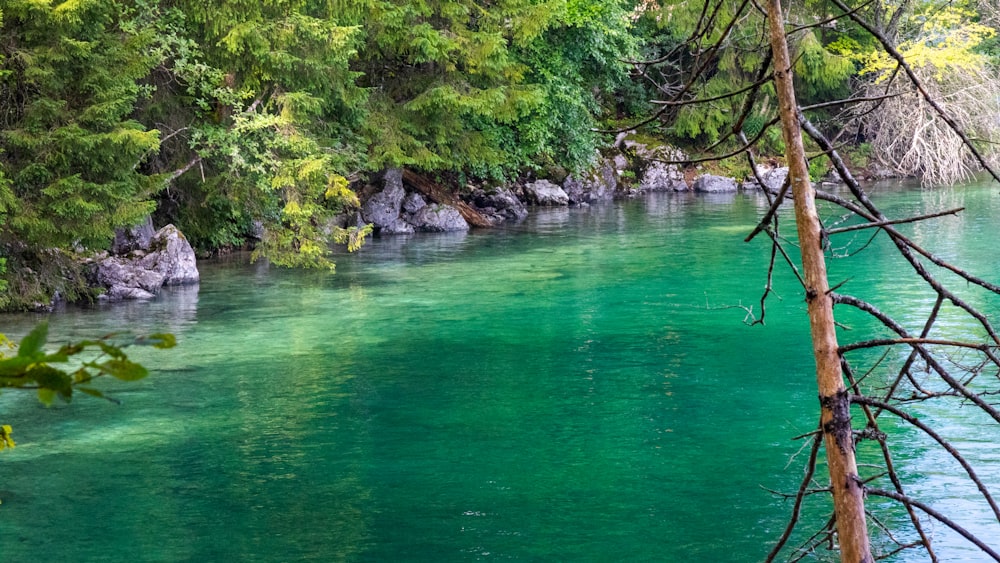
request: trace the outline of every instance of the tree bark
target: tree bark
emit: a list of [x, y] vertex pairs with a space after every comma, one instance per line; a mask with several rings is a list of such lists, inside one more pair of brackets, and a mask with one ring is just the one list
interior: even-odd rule
[[423, 176], [407, 169], [403, 169], [403, 181], [422, 193], [436, 203], [452, 206], [457, 209], [464, 219], [472, 226], [486, 228], [493, 226], [492, 221], [471, 206], [464, 202], [444, 188]]
[[826, 269], [821, 226], [815, 206], [814, 190], [811, 184], [798, 119], [791, 64], [785, 35], [783, 14], [780, 0], [768, 0], [769, 31], [775, 71], [775, 83], [794, 205], [805, 283], [821, 410], [821, 422], [832, 489], [837, 528], [842, 561], [846, 563], [872, 563], [872, 559], [864, 509], [863, 492], [857, 470], [851, 421], [849, 393], [844, 385]]

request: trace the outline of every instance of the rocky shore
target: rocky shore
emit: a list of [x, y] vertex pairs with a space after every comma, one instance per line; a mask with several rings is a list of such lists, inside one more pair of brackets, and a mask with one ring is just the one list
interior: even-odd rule
[[[650, 146], [622, 133], [610, 149], [600, 154], [589, 171], [557, 178], [535, 178], [498, 186], [470, 186], [459, 195], [414, 172], [397, 168], [387, 169], [355, 188], [361, 200], [361, 208], [336, 220], [340, 227], [373, 224], [376, 236], [387, 236], [425, 232], [466, 231], [473, 227], [487, 227], [524, 220], [532, 207], [583, 206], [655, 192], [729, 193], [762, 189], [756, 179], [738, 179], [704, 173], [679, 165], [688, 158], [681, 150], [667, 146]], [[198, 283], [199, 278], [194, 251], [184, 236], [172, 224], [155, 231], [151, 220], [137, 227], [119, 230], [112, 248], [92, 261], [91, 284], [100, 290], [100, 300], [151, 299], [163, 286]], [[759, 176], [772, 191], [780, 188], [788, 173], [787, 167], [763, 166], [758, 171]]]
[[[599, 156], [594, 166], [585, 173], [568, 175], [561, 179], [549, 178], [527, 180], [507, 185], [488, 187], [482, 186], [470, 187], [457, 197], [432, 188], [433, 182], [409, 171], [390, 169], [378, 174], [358, 190], [362, 197], [362, 207], [354, 216], [343, 217], [341, 226], [372, 224], [377, 235], [389, 235], [430, 232], [465, 231], [474, 226], [493, 226], [526, 218], [531, 206], [582, 206], [655, 192], [680, 192], [723, 193], [761, 189], [756, 180], [743, 180], [686, 170], [678, 164], [688, 157], [680, 150], [667, 146], [651, 147], [621, 134], [612, 148]], [[763, 167], [758, 172], [770, 189], [778, 189], [787, 177], [787, 168]]]

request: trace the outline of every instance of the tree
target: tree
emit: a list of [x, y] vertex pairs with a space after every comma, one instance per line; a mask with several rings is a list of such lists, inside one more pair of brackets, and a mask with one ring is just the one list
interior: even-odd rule
[[[57, 396], [62, 400], [68, 402], [72, 399], [74, 391], [114, 401], [92, 385], [101, 376], [109, 376], [124, 381], [135, 381], [145, 378], [149, 371], [141, 365], [130, 360], [123, 349], [128, 345], [116, 342], [114, 333], [95, 340], [87, 340], [63, 345], [56, 352], [48, 352], [44, 350], [48, 334], [48, 324], [44, 322], [34, 328], [17, 346], [0, 333], [0, 346], [17, 349], [16, 355], [9, 356], [0, 351], [0, 389], [35, 390], [43, 403], [49, 406]], [[152, 346], [159, 349], [167, 349], [175, 346], [176, 340], [172, 334], [159, 333], [136, 338], [130, 344]], [[0, 450], [14, 446], [11, 427], [3, 424], [0, 428]], [[76, 364], [66, 368], [59, 367], [71, 363]]]
[[[908, 17], [914, 32], [896, 47], [932, 98], [938, 101], [958, 127], [977, 140], [978, 147], [993, 164], [999, 152], [994, 148], [1000, 137], [1000, 128], [996, 121], [982, 117], [1000, 115], [1000, 102], [994, 94], [1000, 87], [995, 68], [988, 57], [976, 50], [984, 41], [997, 35], [995, 30], [972, 20], [974, 13], [952, 7], [927, 6]], [[872, 108], [859, 108], [866, 137], [870, 139], [876, 156], [886, 165], [905, 175], [919, 175], [925, 183], [952, 183], [969, 179], [982, 168], [974, 156], [964, 150], [964, 142], [934, 108], [930, 106], [918, 92], [911, 91], [882, 101]], [[862, 91], [865, 97], [878, 97], [890, 88], [897, 74], [897, 61], [882, 49], [874, 49], [860, 56], [863, 65], [859, 74], [866, 79]]]
[[137, 169], [159, 146], [159, 134], [131, 118], [135, 103], [148, 92], [138, 82], [151, 69], [150, 34], [130, 29], [118, 16], [118, 4], [110, 0], [52, 5], [46, 2], [7, 0], [1, 4], [3, 18], [0, 33], [0, 200], [0, 254], [6, 261], [10, 292], [0, 298], [0, 309], [46, 299], [55, 290], [71, 298], [81, 293], [81, 283], [68, 283], [65, 278], [79, 278], [79, 270], [64, 250], [76, 247], [101, 248], [110, 243], [115, 227], [136, 223], [153, 209], [152, 197], [162, 183]]
[[[872, 549], [889, 543], [889, 552], [922, 546], [933, 560], [938, 560], [923, 518], [930, 517], [955, 531], [997, 561], [1000, 557], [990, 538], [976, 537], [950, 517], [908, 494], [892, 454], [892, 440], [879, 426], [879, 416], [892, 415], [930, 437], [949, 453], [981, 494], [985, 507], [1000, 521], [1000, 513], [988, 488], [965, 458], [940, 434], [918, 419], [922, 403], [957, 401], [976, 408], [1000, 425], [1000, 415], [985, 397], [995, 392], [995, 382], [983, 383], [984, 369], [1000, 370], [1000, 360], [994, 351], [1000, 340], [988, 318], [958, 293], [967, 286], [1000, 295], [999, 287], [944, 261], [906, 236], [897, 226], [962, 211], [945, 209], [925, 216], [889, 219], [855, 180], [833, 144], [808, 116], [826, 106], [880, 101], [897, 95], [893, 92], [872, 98], [839, 100], [802, 107], [796, 105], [793, 76], [795, 58], [786, 53], [786, 42], [795, 47], [810, 28], [847, 18], [899, 66], [899, 74], [909, 80], [923, 100], [954, 133], [977, 162], [988, 168], [988, 162], [953, 118], [939, 105], [892, 41], [861, 14], [861, 8], [832, 0], [825, 6], [830, 13], [810, 22], [787, 25], [779, 0], [769, 0], [766, 10], [749, 1], [738, 4], [706, 1], [700, 4], [700, 14], [681, 35], [686, 38], [669, 57], [638, 63], [642, 65], [672, 64], [680, 57], [696, 61], [686, 72], [658, 74], [674, 78], [658, 88], [671, 95], [660, 101], [657, 117], [669, 114], [668, 108], [727, 100], [735, 110], [728, 130], [720, 130], [720, 139], [738, 142], [727, 156], [744, 155], [772, 204], [747, 240], [763, 232], [771, 239], [771, 262], [756, 324], [766, 317], [766, 301], [772, 290], [772, 273], [777, 260], [784, 259], [798, 277], [807, 302], [820, 396], [820, 425], [810, 436], [812, 447], [804, 478], [796, 494], [789, 524], [767, 558], [773, 561], [786, 547], [798, 523], [804, 497], [817, 492], [830, 493], [834, 511], [827, 524], [795, 550], [807, 554], [826, 542], [838, 545], [844, 562], [873, 561]], [[823, 263], [837, 236], [864, 230], [889, 238], [916, 278], [938, 297], [922, 326], [911, 328], [859, 297], [842, 293], [848, 282], [830, 286]], [[765, 16], [770, 30], [771, 56], [761, 62], [746, 85], [728, 92], [702, 93], [697, 87], [714, 68], [712, 58], [728, 46], [729, 31], [737, 22], [762, 21]], [[779, 115], [790, 179], [780, 188], [768, 187], [759, 176], [754, 151], [764, 131], [749, 139], [743, 124], [763, 104], [772, 84], [779, 101]], [[905, 508], [918, 541], [902, 543], [891, 534], [872, 543], [867, 523], [886, 529], [878, 514], [865, 511], [864, 496], [894, 499]], [[834, 304], [858, 310], [894, 336], [886, 338], [878, 331], [869, 339], [840, 345], [832, 312]], [[810, 185], [802, 133], [806, 134], [821, 157], [826, 157], [848, 185], [850, 197], [825, 192]], [[945, 315], [973, 320], [980, 329], [982, 340], [932, 337], [937, 324]], [[801, 263], [792, 259], [781, 234], [777, 209], [790, 197], [794, 202]], [[911, 350], [897, 366], [881, 355], [864, 373], [883, 372], [883, 378], [871, 376], [863, 381], [856, 374], [865, 361], [855, 351], [891, 346], [907, 347]], [[844, 226], [825, 225], [820, 219], [813, 199], [832, 206], [856, 224]], [[831, 484], [817, 490], [810, 488], [823, 443]], [[861, 439], [877, 442], [878, 450], [864, 459], [867, 470], [859, 473], [854, 444]], [[930, 379], [916, 377], [919, 369], [933, 375]], [[972, 357], [958, 355], [954, 350], [967, 350]], [[856, 419], [863, 420], [863, 429], [852, 426]], [[852, 251], [862, 252], [871, 239]], [[764, 128], [779, 122], [773, 117]], [[943, 303], [955, 306], [946, 312]], [[947, 273], [939, 280], [938, 269]]]

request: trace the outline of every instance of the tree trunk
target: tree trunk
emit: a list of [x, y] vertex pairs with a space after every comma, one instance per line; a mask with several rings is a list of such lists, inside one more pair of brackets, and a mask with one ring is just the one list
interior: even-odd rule
[[867, 531], [862, 488], [858, 477], [851, 424], [849, 393], [844, 385], [826, 269], [821, 230], [799, 125], [791, 67], [780, 0], [768, 0], [768, 16], [777, 95], [795, 211], [796, 221], [806, 286], [806, 296], [817, 374], [821, 411], [821, 422], [832, 488], [837, 528], [842, 561], [846, 563], [869, 563], [873, 561]]
[[464, 219], [471, 225], [477, 227], [493, 227], [492, 221], [488, 218], [441, 186], [421, 175], [403, 168], [403, 181], [422, 193], [436, 203], [452, 206], [457, 209]]

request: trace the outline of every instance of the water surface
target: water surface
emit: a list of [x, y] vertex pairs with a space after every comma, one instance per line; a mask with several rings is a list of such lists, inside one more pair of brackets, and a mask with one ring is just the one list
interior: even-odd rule
[[[154, 372], [141, 383], [104, 385], [122, 406], [87, 398], [45, 409], [28, 397], [7, 392], [0, 400], [3, 421], [14, 425], [19, 447], [0, 456], [0, 561], [760, 561], [782, 530], [791, 504], [765, 489], [793, 492], [801, 476], [801, 443], [790, 439], [815, 428], [816, 392], [802, 295], [787, 268], [777, 267], [765, 326], [747, 326], [747, 311], [759, 316], [769, 254], [766, 240], [742, 243], [767, 203], [757, 195], [666, 194], [589, 208], [537, 210], [526, 222], [496, 231], [376, 239], [356, 254], [339, 256], [336, 274], [280, 270], [237, 257], [201, 264], [201, 286], [167, 290], [156, 301], [70, 309], [50, 317], [54, 342], [112, 332], [174, 331], [180, 344], [171, 351], [133, 350]], [[905, 228], [949, 259], [971, 263], [979, 275], [998, 281], [995, 227], [1000, 210], [992, 187], [974, 186], [937, 191], [885, 188], [877, 193], [893, 213], [926, 212], [964, 204], [970, 209], [959, 217]], [[934, 298], [902, 276], [903, 268], [887, 244], [875, 243], [855, 258], [832, 263], [832, 275], [850, 279], [844, 290], [875, 300], [918, 326]], [[989, 537], [997, 525], [955, 477], [955, 468], [905, 429], [897, 429], [908, 445], [898, 455], [914, 487], [966, 512], [965, 523]], [[991, 447], [997, 427], [947, 411], [938, 414], [981, 460], [1000, 462]], [[4, 316], [3, 330], [19, 337], [43, 316]], [[976, 560], [939, 526], [934, 538], [955, 549], [952, 560]], [[817, 497], [806, 520], [822, 522], [829, 507]], [[864, 237], [835, 240], [839, 254], [859, 249]]]

